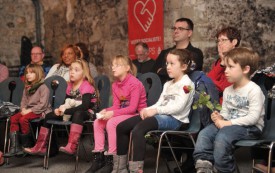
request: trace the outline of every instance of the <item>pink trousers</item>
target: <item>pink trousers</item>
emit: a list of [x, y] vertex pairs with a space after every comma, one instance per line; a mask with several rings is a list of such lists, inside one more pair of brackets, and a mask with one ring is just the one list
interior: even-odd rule
[[119, 116], [113, 117], [108, 120], [100, 120], [96, 119], [94, 122], [94, 142], [95, 144], [94, 151], [104, 151], [105, 139], [105, 127], [106, 129], [106, 130], [108, 138], [108, 145], [109, 145], [108, 149], [108, 153], [112, 154], [116, 154], [117, 150], [116, 143], [116, 128], [119, 123], [125, 120], [134, 116], [135, 115], [121, 115], [123, 116]]

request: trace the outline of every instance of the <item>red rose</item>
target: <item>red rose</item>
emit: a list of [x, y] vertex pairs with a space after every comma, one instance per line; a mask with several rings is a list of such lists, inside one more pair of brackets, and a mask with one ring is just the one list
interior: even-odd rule
[[190, 86], [184, 86], [183, 89], [186, 94], [190, 92], [191, 88]]

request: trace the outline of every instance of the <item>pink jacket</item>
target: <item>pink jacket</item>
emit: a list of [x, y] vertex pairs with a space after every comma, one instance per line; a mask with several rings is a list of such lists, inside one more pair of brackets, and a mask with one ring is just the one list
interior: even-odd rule
[[114, 116], [127, 115], [136, 115], [139, 111], [147, 106], [146, 92], [144, 87], [142, 83], [134, 76], [130, 74], [129, 73], [123, 81], [116, 81], [112, 84], [113, 102], [113, 106], [106, 109], [106, 110], [110, 111], [111, 109], [114, 113], [113, 117]]

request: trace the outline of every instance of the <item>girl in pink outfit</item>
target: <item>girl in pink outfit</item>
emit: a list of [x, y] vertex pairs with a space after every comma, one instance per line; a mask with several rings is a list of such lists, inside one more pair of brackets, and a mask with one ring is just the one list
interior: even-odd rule
[[[115, 80], [112, 86], [113, 102], [113, 106], [103, 110], [99, 113], [103, 116], [99, 119], [96, 119], [94, 123], [94, 136], [95, 146], [92, 155], [92, 165], [86, 173], [92, 173], [96, 171], [107, 173], [112, 171], [113, 159], [113, 155], [116, 155], [116, 128], [119, 123], [131, 117], [139, 115], [139, 111], [147, 106], [146, 101], [146, 92], [144, 87], [142, 83], [135, 77], [136, 69], [131, 60], [127, 56], [118, 55], [113, 58], [112, 65], [112, 70]], [[105, 128], [107, 133], [108, 139], [108, 150], [104, 156], [105, 134]]]

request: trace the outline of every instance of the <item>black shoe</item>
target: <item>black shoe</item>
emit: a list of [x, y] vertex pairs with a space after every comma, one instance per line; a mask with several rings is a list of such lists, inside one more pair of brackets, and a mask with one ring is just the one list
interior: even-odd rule
[[98, 170], [96, 173], [111, 173], [113, 169], [113, 155], [105, 155], [105, 166]]
[[[185, 173], [191, 173], [196, 172], [194, 163], [193, 159], [189, 159], [189, 157], [180, 167], [182, 172]], [[180, 173], [180, 171], [178, 167], [174, 168], [174, 173]]]
[[4, 154], [4, 157], [8, 157], [6, 158], [16, 156], [18, 153], [18, 155], [23, 154], [23, 152], [22, 148], [20, 144], [18, 132], [16, 130], [15, 132], [11, 132], [10, 135], [10, 148], [9, 152]]
[[92, 155], [92, 166], [84, 173], [95, 173], [95, 172], [103, 167], [104, 167], [105, 163], [105, 157], [103, 152], [93, 152]]

